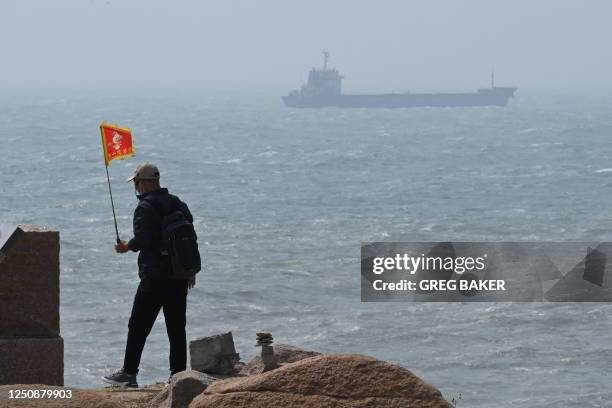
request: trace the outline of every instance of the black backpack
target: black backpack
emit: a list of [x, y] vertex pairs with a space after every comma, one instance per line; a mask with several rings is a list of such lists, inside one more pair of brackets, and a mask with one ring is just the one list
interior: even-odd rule
[[162, 218], [161, 239], [161, 255], [169, 257], [171, 268], [171, 277], [174, 279], [186, 279], [191, 277], [198, 273], [201, 269], [201, 259], [197, 242], [197, 236], [193, 225], [186, 217], [179, 207], [180, 200], [173, 197], [172, 201], [172, 205], [169, 211], [160, 211], [157, 204], [152, 203]]

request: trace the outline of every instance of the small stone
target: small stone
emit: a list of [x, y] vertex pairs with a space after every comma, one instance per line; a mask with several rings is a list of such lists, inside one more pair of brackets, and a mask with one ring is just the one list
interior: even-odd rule
[[194, 370], [187, 370], [174, 375], [169, 385], [157, 396], [149, 403], [149, 408], [178, 408], [187, 407], [194, 398], [201, 393], [211, 384], [217, 379], [215, 378]]
[[267, 345], [262, 345], [261, 356], [262, 362], [264, 366], [263, 371], [264, 372], [272, 370], [278, 367], [278, 358], [274, 355], [274, 351], [272, 346]]

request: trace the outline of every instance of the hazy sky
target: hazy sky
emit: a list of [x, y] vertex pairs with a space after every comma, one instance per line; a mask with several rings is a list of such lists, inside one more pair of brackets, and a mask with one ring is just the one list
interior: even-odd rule
[[290, 89], [297, 87], [305, 80], [309, 67], [321, 64], [321, 48], [331, 50], [331, 63], [345, 75], [345, 90], [393, 90], [459, 88], [471, 89], [488, 83], [490, 70], [494, 66], [499, 85], [612, 84], [612, 1], [606, 0], [432, 0], [413, 1], [369, 0], [306, 0], [193, 1], [181, 0], [0, 0], [0, 87], [68, 86], [72, 87], [125, 86], [185, 86], [221, 88]]

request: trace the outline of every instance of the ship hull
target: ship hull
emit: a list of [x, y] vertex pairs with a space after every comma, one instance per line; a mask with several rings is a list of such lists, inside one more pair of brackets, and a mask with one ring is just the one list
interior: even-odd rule
[[314, 108], [329, 107], [352, 108], [401, 108], [424, 107], [464, 107], [487, 106], [506, 106], [509, 100], [514, 94], [517, 88], [499, 88], [495, 87], [472, 93], [408, 94], [355, 94], [324, 95], [308, 97], [293, 93], [282, 98], [286, 106], [296, 108]]

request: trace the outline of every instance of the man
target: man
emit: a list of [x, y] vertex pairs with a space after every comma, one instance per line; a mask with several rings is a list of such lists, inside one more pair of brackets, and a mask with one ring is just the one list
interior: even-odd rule
[[144, 345], [160, 310], [163, 310], [170, 346], [170, 367], [171, 375], [186, 369], [186, 298], [188, 291], [195, 286], [195, 275], [188, 279], [172, 279], [169, 257], [162, 254], [162, 217], [173, 211], [180, 210], [191, 223], [193, 218], [186, 204], [177, 197], [168, 193], [168, 189], [160, 187], [160, 172], [154, 164], [144, 163], [137, 167], [128, 182], [133, 180], [135, 189], [139, 202], [134, 212], [133, 227], [134, 236], [128, 243], [122, 241], [115, 245], [116, 253], [125, 253], [129, 251], [139, 252], [138, 261], [140, 282], [135, 296], [128, 327], [128, 333], [123, 368], [102, 378], [109, 384], [137, 387], [137, 374]]

